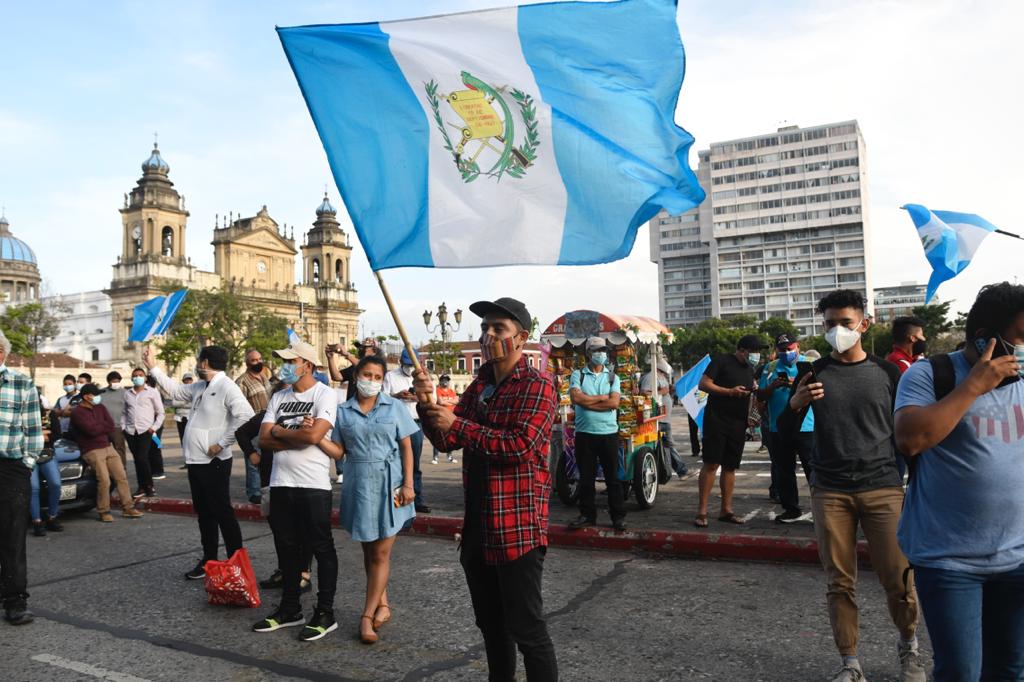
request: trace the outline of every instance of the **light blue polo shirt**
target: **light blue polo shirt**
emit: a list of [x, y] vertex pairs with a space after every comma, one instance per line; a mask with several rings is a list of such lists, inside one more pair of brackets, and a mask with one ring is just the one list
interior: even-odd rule
[[[584, 394], [589, 396], [604, 395], [612, 393], [621, 393], [619, 377], [606, 367], [601, 373], [594, 373], [588, 366], [580, 370], [574, 371], [570, 378], [570, 390], [577, 388], [581, 389]], [[600, 411], [591, 410], [575, 404], [575, 431], [595, 435], [606, 435], [618, 433], [618, 425], [617, 420], [618, 410]]]

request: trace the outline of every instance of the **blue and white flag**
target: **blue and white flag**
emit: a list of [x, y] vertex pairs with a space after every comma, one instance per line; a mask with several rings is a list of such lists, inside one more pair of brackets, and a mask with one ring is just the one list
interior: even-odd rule
[[134, 307], [133, 322], [128, 341], [137, 342], [146, 342], [154, 336], [166, 334], [188, 292], [187, 288], [164, 296], [158, 296]]
[[293, 346], [301, 342], [301, 337], [291, 328], [287, 328], [287, 337], [289, 346]]
[[927, 286], [926, 303], [930, 302], [940, 284], [956, 276], [968, 266], [981, 243], [996, 227], [978, 215], [946, 211], [931, 211], [922, 205], [908, 204], [902, 207], [908, 211], [918, 232], [927, 258], [933, 270]]
[[699, 204], [705, 196], [687, 162], [693, 138], [673, 121], [684, 72], [684, 51], [676, 24], [676, 0], [620, 0], [616, 2], [560, 2], [381, 23], [307, 26], [277, 29], [324, 146], [336, 181], [373, 270], [400, 267], [471, 267], [520, 264], [592, 264], [621, 259], [630, 253], [638, 227], [664, 208], [677, 215]]
[[703, 424], [703, 415], [708, 395], [698, 388], [700, 380], [711, 361], [710, 355], [706, 355], [675, 383], [675, 392], [681, 403], [701, 429]]

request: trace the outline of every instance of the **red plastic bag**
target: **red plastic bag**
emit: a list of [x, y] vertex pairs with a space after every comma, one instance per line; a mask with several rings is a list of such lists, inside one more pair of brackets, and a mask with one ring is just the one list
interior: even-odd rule
[[257, 581], [246, 549], [238, 549], [227, 561], [210, 560], [205, 563], [205, 586], [209, 604], [244, 606], [252, 608], [259, 607], [261, 603]]

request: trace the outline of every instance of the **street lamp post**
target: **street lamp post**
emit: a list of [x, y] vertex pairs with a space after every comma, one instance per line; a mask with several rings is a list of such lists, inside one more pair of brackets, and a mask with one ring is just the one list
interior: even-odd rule
[[[428, 333], [432, 334], [438, 332], [440, 333], [442, 345], [442, 353], [447, 355], [448, 349], [453, 333], [458, 331], [461, 327], [462, 313], [461, 309], [455, 309], [454, 316], [455, 323], [453, 324], [448, 321], [448, 313], [446, 304], [443, 302], [438, 306], [437, 313], [437, 323], [432, 329], [431, 320], [434, 314], [429, 310], [425, 310], [423, 314], [424, 323]], [[451, 371], [450, 367], [445, 371]]]

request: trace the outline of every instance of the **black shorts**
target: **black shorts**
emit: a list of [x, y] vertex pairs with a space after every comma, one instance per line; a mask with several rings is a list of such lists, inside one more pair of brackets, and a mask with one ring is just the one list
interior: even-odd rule
[[746, 439], [746, 422], [739, 420], [724, 420], [716, 418], [706, 412], [704, 417], [702, 459], [704, 463], [720, 465], [724, 470], [730, 471], [739, 470]]

